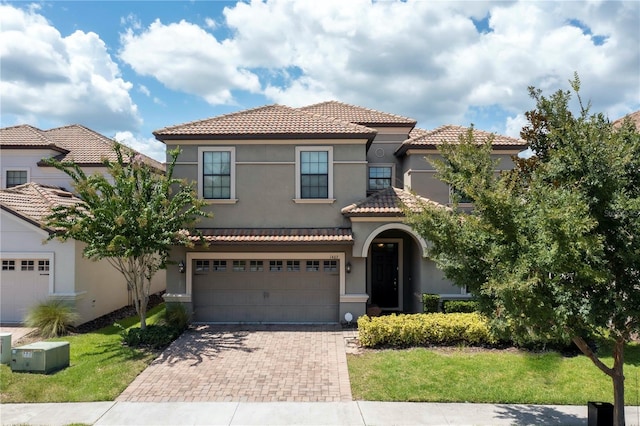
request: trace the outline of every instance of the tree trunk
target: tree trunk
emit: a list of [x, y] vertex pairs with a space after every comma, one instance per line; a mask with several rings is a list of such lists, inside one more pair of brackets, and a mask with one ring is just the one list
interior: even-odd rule
[[615, 342], [613, 355], [614, 361], [612, 378], [614, 391], [614, 426], [625, 426], [625, 410], [624, 387], [624, 382], [625, 378], [623, 373], [624, 359], [624, 346], [625, 342], [623, 338], [618, 337]]

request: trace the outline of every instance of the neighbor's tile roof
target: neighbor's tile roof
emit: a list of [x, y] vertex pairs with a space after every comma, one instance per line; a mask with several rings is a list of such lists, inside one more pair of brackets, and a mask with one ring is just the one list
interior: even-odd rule
[[307, 112], [281, 105], [270, 105], [164, 128], [152, 132], [160, 141], [179, 138], [232, 139], [253, 137], [258, 138], [309, 137], [365, 137], [372, 140], [375, 135], [375, 130], [367, 127]]
[[[41, 130], [29, 125], [20, 125], [0, 129], [0, 147], [7, 148], [48, 148], [60, 152], [55, 158], [61, 161], [73, 161], [82, 166], [97, 166], [102, 165], [102, 161], [106, 158], [112, 161], [116, 161], [116, 156], [113, 150], [114, 141], [82, 125], [72, 125], [46, 130]], [[140, 153], [144, 162], [158, 170], [164, 171], [164, 165]]]
[[[199, 230], [202, 234], [204, 240], [209, 243], [324, 243], [353, 243], [353, 236], [350, 228], [208, 228]], [[189, 239], [196, 242], [200, 241], [199, 237], [195, 235], [189, 235]]]
[[613, 124], [614, 127], [618, 127], [621, 126], [625, 119], [628, 118], [635, 124], [637, 130], [640, 131], [640, 110], [626, 115], [614, 121]]
[[[470, 128], [466, 127], [453, 125], [445, 125], [407, 140], [397, 149], [396, 154], [403, 154], [409, 149], [433, 148], [444, 143], [454, 144], [459, 143], [461, 135], [465, 137]], [[527, 145], [526, 141], [473, 128], [473, 133], [476, 143], [484, 143], [490, 136], [494, 137], [492, 146], [505, 148], [512, 147], [525, 148]]]
[[413, 126], [417, 123], [416, 120], [410, 118], [366, 108], [352, 105], [336, 101], [328, 101], [299, 108], [300, 110], [338, 119], [347, 122], [364, 125], [387, 126], [407, 125]]
[[394, 187], [390, 187], [375, 193], [363, 200], [345, 207], [341, 210], [343, 215], [350, 217], [404, 217], [403, 205], [415, 212], [419, 212], [422, 205], [426, 203], [447, 208], [447, 207], [424, 197], [417, 196], [408, 191]]
[[52, 213], [54, 207], [61, 206], [70, 206], [82, 204], [82, 200], [76, 197], [71, 193], [56, 187], [31, 182], [11, 188], [0, 190], [0, 207], [5, 210], [31, 223], [44, 228], [50, 231], [45, 225], [46, 221], [46, 217]]

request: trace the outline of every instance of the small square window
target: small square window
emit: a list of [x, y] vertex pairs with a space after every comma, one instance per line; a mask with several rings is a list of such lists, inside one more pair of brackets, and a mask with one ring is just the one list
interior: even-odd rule
[[212, 271], [221, 272], [226, 271], [227, 265], [227, 264], [226, 260], [213, 260], [212, 263]]
[[372, 166], [368, 168], [369, 175], [368, 178], [369, 191], [374, 191], [384, 189], [390, 187], [392, 183], [392, 167], [386, 167]]
[[300, 270], [300, 261], [296, 260], [291, 260], [287, 261], [287, 271], [290, 272], [299, 272]]
[[279, 272], [283, 270], [283, 261], [270, 261], [270, 265], [269, 270], [271, 272]]
[[251, 260], [250, 263], [250, 271], [253, 272], [261, 272], [264, 270], [263, 261], [259, 260]]
[[2, 270], [8, 271], [12, 271], [15, 270], [15, 261], [13, 260], [3, 260], [2, 263]]
[[34, 271], [35, 263], [33, 260], [22, 260], [21, 263], [21, 271]]
[[326, 272], [337, 272], [337, 264], [338, 262], [334, 260], [328, 260], [330, 261], [325, 260], [323, 266], [323, 271]]
[[310, 260], [306, 261], [306, 271], [309, 272], [318, 272], [320, 267], [320, 261], [318, 260]]
[[246, 261], [244, 260], [234, 260], [233, 263], [233, 271], [236, 272], [242, 272], [246, 270]]
[[196, 260], [195, 263], [196, 267], [195, 268], [196, 272], [208, 272], [209, 270], [210, 264], [208, 260]]
[[38, 271], [43, 272], [48, 272], [50, 267], [49, 262], [49, 260], [39, 260], [38, 263]]
[[27, 183], [28, 177], [26, 170], [6, 170], [6, 188], [10, 188]]

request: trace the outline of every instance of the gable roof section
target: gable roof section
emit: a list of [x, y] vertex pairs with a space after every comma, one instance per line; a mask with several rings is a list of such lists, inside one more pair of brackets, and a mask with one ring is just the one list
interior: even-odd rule
[[[283, 243], [292, 244], [319, 243], [336, 243], [353, 244], [353, 236], [350, 228], [207, 228], [198, 230], [202, 233], [202, 238], [206, 243], [243, 244]], [[181, 231], [187, 234], [188, 238], [192, 241], [196, 242], [200, 242], [200, 237], [195, 235], [191, 235], [186, 231]]]
[[329, 101], [298, 108], [302, 111], [318, 114], [326, 117], [330, 117], [347, 122], [357, 124], [368, 126], [369, 125], [377, 127], [412, 127], [416, 125], [417, 121], [413, 119], [397, 115], [335, 101]]
[[310, 139], [364, 138], [370, 141], [375, 137], [376, 131], [370, 128], [276, 104], [246, 110], [160, 129], [153, 132], [157, 139], [161, 141], [176, 139], [292, 139], [301, 137]]
[[404, 217], [403, 205], [415, 212], [421, 211], [421, 206], [426, 203], [445, 208], [447, 207], [426, 198], [415, 195], [408, 191], [394, 187], [390, 187], [383, 190], [378, 191], [360, 202], [344, 207], [341, 211], [344, 216], [351, 217]]
[[[102, 166], [102, 161], [106, 158], [112, 161], [116, 161], [116, 156], [113, 150], [114, 141], [92, 130], [80, 125], [75, 124], [47, 130], [41, 130], [29, 125], [22, 125], [4, 128], [0, 129], [0, 148], [25, 149], [48, 148], [61, 153], [55, 158], [61, 161], [73, 161], [82, 166]], [[138, 154], [142, 157], [143, 161], [158, 171], [165, 171], [163, 164], [134, 150]], [[47, 166], [39, 162], [38, 166]]]
[[21, 149], [51, 149], [66, 154], [67, 150], [55, 144], [56, 143], [46, 136], [45, 132], [30, 125], [18, 125], [0, 129], [0, 148], [10, 149], [14, 148]]
[[[469, 129], [468, 127], [452, 125], [445, 125], [437, 128], [424, 134], [413, 137], [407, 140], [396, 150], [395, 155], [403, 155], [408, 149], [433, 149], [445, 143], [454, 144], [459, 143], [461, 136], [465, 136]], [[511, 149], [515, 148], [524, 149], [527, 145], [526, 141], [473, 128], [473, 134], [476, 142], [480, 144], [485, 142], [489, 137], [493, 136], [493, 141], [492, 146], [496, 149]]]
[[71, 193], [56, 187], [31, 182], [8, 189], [0, 190], [0, 208], [36, 226], [43, 228], [49, 232], [53, 232], [53, 230], [45, 226], [47, 217], [53, 212], [53, 208], [60, 206], [70, 206], [82, 204], [82, 200], [76, 197]]

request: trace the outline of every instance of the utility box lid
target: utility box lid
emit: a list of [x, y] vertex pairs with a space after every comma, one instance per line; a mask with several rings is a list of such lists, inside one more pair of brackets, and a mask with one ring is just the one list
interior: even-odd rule
[[48, 373], [68, 367], [70, 355], [69, 342], [38, 342], [12, 349], [11, 354], [11, 367], [12, 371], [18, 371], [42, 373], [48, 374]]

